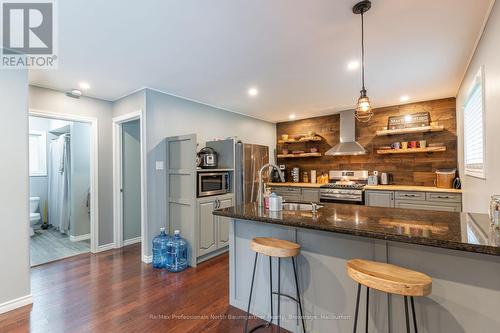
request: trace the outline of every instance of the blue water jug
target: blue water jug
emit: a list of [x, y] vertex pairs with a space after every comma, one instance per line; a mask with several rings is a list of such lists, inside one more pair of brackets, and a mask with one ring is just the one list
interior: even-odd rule
[[169, 235], [165, 232], [165, 228], [160, 228], [160, 233], [158, 236], [154, 237], [152, 242], [153, 246], [152, 253], [153, 251], [153, 259], [152, 264], [154, 268], [165, 268], [167, 261], [167, 244], [169, 239], [170, 239]]
[[188, 263], [187, 260], [187, 243], [180, 235], [180, 231], [175, 229], [174, 233], [174, 237], [169, 239], [167, 243], [167, 258], [166, 269], [171, 272], [178, 272], [182, 271], [187, 268]]

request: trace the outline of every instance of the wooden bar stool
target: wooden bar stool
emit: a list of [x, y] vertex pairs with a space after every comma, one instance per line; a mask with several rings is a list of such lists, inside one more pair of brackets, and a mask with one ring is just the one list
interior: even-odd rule
[[[305, 325], [302, 308], [298, 284], [296, 265], [295, 258], [300, 252], [300, 245], [289, 241], [266, 237], [253, 238], [251, 242], [251, 249], [255, 252], [255, 256], [251, 284], [250, 293], [248, 302], [247, 315], [244, 328], [244, 332], [247, 333], [249, 315], [255, 275], [257, 261], [259, 253], [269, 257], [269, 274], [270, 292], [271, 314], [271, 320], [264, 324], [259, 325], [251, 329], [250, 332], [254, 331], [261, 328], [266, 328], [270, 326], [273, 320], [273, 295], [278, 295], [278, 314], [277, 321], [278, 331], [280, 331], [280, 300], [281, 296], [286, 297], [296, 302], [299, 307], [303, 331], [305, 333]], [[281, 258], [291, 258], [293, 267], [296, 291], [296, 298], [286, 294], [281, 293]], [[278, 258], [278, 288], [277, 292], [273, 292], [272, 279], [272, 257]]]
[[404, 296], [406, 327], [407, 333], [410, 333], [410, 325], [408, 309], [408, 297], [410, 297], [412, 314], [413, 320], [414, 332], [418, 333], [413, 296], [426, 296], [430, 294], [432, 289], [432, 279], [428, 275], [390, 264], [358, 259], [354, 259], [347, 262], [347, 274], [358, 283], [358, 287], [356, 301], [356, 306], [353, 332], [355, 333], [357, 329], [357, 325], [361, 285], [366, 286], [366, 325], [365, 329], [368, 333], [369, 288], [384, 292]]

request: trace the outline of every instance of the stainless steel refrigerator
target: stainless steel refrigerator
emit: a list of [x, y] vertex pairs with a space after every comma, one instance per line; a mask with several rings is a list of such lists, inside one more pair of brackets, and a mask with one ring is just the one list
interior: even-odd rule
[[[269, 147], [267, 146], [237, 142], [235, 145], [235, 190], [235, 201], [237, 205], [244, 203], [255, 202], [257, 201], [259, 177], [258, 172], [263, 165], [269, 163]], [[267, 169], [264, 173], [264, 182], [269, 179]]]

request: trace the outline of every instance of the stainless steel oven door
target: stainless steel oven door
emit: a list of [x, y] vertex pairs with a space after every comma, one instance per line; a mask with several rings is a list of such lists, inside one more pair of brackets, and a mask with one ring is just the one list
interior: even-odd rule
[[224, 194], [229, 192], [229, 172], [198, 172], [198, 187], [197, 196], [200, 197]]
[[349, 204], [364, 205], [364, 192], [361, 190], [355, 190], [333, 189], [320, 189], [320, 202], [329, 203], [342, 203]]

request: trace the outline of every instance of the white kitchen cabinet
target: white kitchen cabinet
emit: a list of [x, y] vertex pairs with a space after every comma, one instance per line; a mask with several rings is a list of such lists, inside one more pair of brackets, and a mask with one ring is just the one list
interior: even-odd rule
[[216, 217], [211, 214], [215, 208], [217, 204], [216, 199], [210, 197], [210, 198], [203, 200], [199, 200], [197, 205], [198, 207], [198, 221], [199, 229], [198, 252], [198, 257], [209, 253], [217, 249], [217, 242], [216, 240], [217, 236]]
[[369, 190], [365, 191], [365, 205], [369, 206], [382, 207], [387, 207], [392, 208], [395, 206], [394, 197], [394, 192], [392, 191], [378, 191]]
[[430, 210], [442, 211], [457, 212], [461, 211], [461, 203], [453, 203], [431, 202], [411, 202], [407, 200], [395, 200], [395, 208], [411, 209]]
[[302, 188], [302, 201], [307, 202], [313, 202], [317, 203], [320, 202], [320, 193], [319, 189], [311, 188]]
[[365, 193], [365, 203], [367, 206], [388, 207], [392, 207], [406, 209], [434, 210], [441, 211], [459, 212], [462, 210], [461, 199], [461, 194], [459, 193], [406, 191], [367, 190]]
[[[229, 245], [229, 230], [230, 218], [221, 217], [217, 216], [216, 219], [217, 231], [218, 229], [217, 235], [218, 235], [217, 239], [218, 249], [222, 248]], [[233, 206], [233, 198], [227, 198], [222, 200], [221, 198], [219, 208], [225, 208]]]
[[214, 196], [197, 199], [198, 241], [197, 257], [200, 257], [211, 253], [227, 246], [229, 241], [229, 219], [223, 217], [215, 216], [211, 213], [216, 209], [229, 207], [233, 205], [233, 194], [228, 195]]

